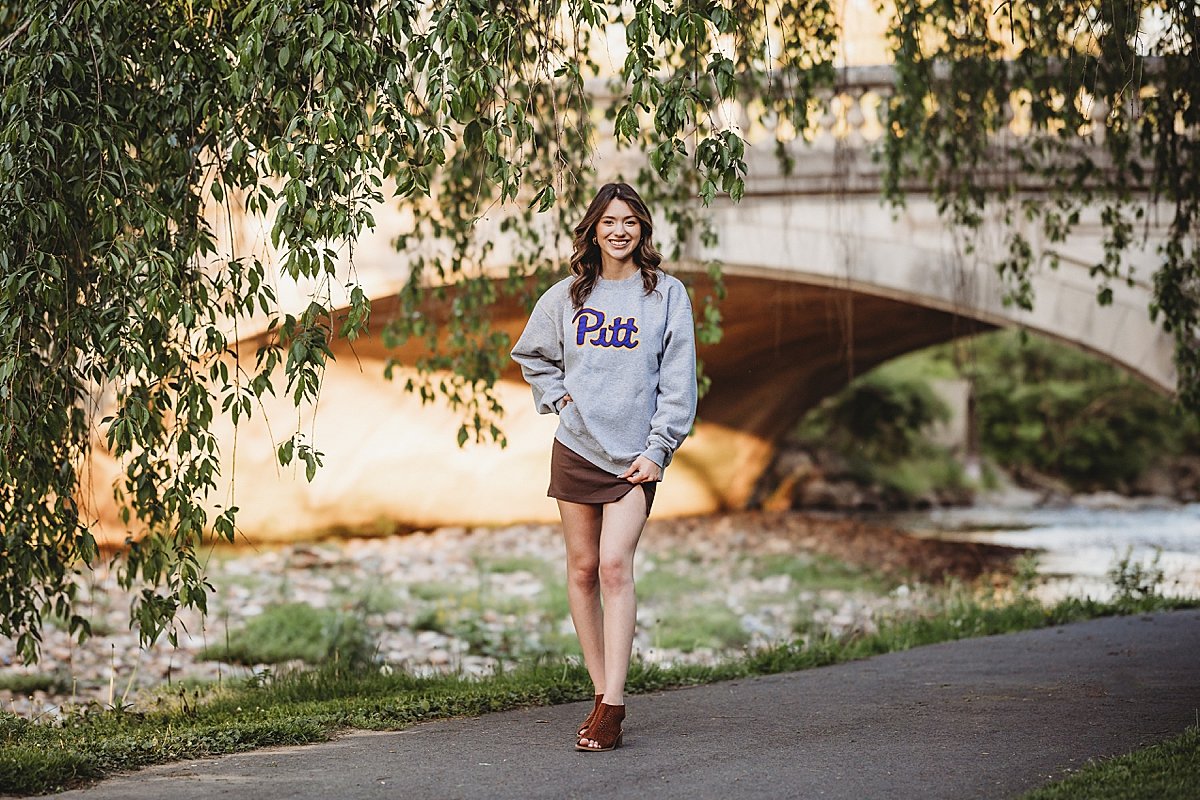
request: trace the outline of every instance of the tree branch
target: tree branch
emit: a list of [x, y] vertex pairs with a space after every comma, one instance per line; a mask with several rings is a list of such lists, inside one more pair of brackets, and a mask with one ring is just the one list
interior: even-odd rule
[[[30, 27], [34, 18], [31, 16], [19, 25], [2, 41], [0, 41], [0, 52], [7, 50], [17, 38], [23, 35]], [[80, 3], [80, 0], [75, 0], [67, 10], [63, 17], [70, 16]]]

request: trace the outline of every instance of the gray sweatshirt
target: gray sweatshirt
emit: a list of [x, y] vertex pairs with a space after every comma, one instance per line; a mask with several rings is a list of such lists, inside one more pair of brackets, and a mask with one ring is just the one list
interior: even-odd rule
[[[531, 387], [537, 412], [561, 414], [556, 437], [562, 444], [613, 475], [623, 473], [640, 454], [665, 468], [693, 425], [697, 399], [695, 340], [691, 305], [684, 285], [677, 279], [660, 272], [656, 290], [646, 296], [639, 271], [628, 279], [615, 281], [600, 279], [580, 310], [572, 307], [569, 291], [573, 276], [556, 283], [540, 298], [511, 354]], [[573, 401], [564, 405], [562, 401], [569, 394]]]

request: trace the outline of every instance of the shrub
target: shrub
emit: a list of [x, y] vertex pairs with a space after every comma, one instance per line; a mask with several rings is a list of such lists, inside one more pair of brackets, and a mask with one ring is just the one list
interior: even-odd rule
[[1182, 416], [1169, 401], [1135, 378], [1098, 359], [1046, 339], [1004, 332], [976, 338], [972, 344], [973, 358], [967, 371], [974, 380], [982, 449], [1004, 467], [1027, 467], [1061, 478], [1077, 489], [1122, 488], [1164, 456], [1200, 450], [1200, 427], [1195, 418]]
[[924, 441], [924, 432], [932, 423], [949, 419], [950, 411], [924, 380], [905, 377], [895, 377], [883, 371], [877, 371], [857, 380], [809, 414], [799, 429], [799, 437], [802, 441], [830, 446], [843, 453], [859, 455], [869, 461], [892, 464], [915, 454]]

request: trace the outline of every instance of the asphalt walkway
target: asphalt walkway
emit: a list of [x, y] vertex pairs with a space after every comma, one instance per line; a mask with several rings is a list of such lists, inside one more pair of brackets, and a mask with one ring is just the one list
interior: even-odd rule
[[1175, 735], [1200, 719], [1200, 610], [1092, 621], [1063, 627], [930, 646], [839, 666], [628, 698], [625, 746], [611, 753], [574, 752], [571, 731], [588, 709], [583, 703], [418, 725], [402, 732], [349, 734], [332, 742], [158, 766], [59, 796], [78, 800], [301, 799], [430, 798], [638, 798], [702, 800], [706, 798], [921, 798], [1007, 798], [1055, 779], [1095, 758], [1127, 752]]

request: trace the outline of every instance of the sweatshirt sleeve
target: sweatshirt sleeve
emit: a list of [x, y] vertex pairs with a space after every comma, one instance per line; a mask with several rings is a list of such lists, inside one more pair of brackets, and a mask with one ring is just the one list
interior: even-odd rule
[[512, 358], [520, 367], [524, 378], [531, 386], [535, 406], [539, 414], [557, 413], [559, 403], [567, 394], [564, 384], [564, 373], [562, 327], [543, 302], [538, 301], [524, 330], [510, 354]]
[[647, 447], [642, 454], [662, 467], [666, 467], [691, 428], [694, 420], [697, 402], [696, 355], [694, 323], [690, 301], [683, 284], [676, 284], [668, 295], [669, 308], [660, 367], [656, 410], [652, 418]]

